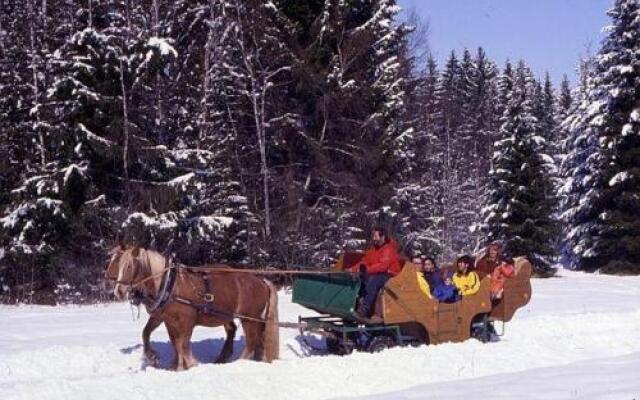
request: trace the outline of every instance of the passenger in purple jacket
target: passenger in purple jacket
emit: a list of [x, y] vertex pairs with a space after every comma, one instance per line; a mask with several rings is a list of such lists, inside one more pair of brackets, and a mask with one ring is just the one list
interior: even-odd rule
[[450, 271], [446, 273], [444, 282], [443, 282], [435, 288], [433, 295], [439, 302], [446, 303], [453, 303], [459, 301], [461, 297], [456, 287], [452, 281], [452, 273]]

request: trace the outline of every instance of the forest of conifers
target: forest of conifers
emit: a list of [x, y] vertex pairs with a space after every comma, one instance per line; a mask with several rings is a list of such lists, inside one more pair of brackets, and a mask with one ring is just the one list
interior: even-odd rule
[[38, 295], [82, 301], [96, 297], [109, 249], [120, 242], [151, 247], [190, 265], [219, 261], [258, 266], [323, 268], [345, 249], [364, 249], [372, 226], [383, 226], [400, 244], [404, 255], [432, 255], [444, 263], [496, 240], [503, 242], [510, 253], [530, 257], [539, 276], [553, 275], [554, 265], [612, 273], [640, 273], [640, 74], [640, 10], [636, 0], [616, 0], [609, 12], [612, 24], [597, 54], [576, 61], [580, 79], [572, 86], [566, 77], [556, 88], [548, 76], [536, 76], [524, 60], [494, 60], [481, 48], [452, 51], [441, 66], [424, 50], [424, 25], [406, 21], [395, 0], [4, 0], [0, 16], [0, 298], [4, 301], [40, 301]]

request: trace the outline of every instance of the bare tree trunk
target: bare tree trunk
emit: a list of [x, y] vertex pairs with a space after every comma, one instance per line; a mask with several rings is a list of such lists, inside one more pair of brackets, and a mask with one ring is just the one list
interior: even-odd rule
[[266, 238], [271, 237], [271, 221], [269, 191], [269, 171], [267, 163], [266, 150], [266, 138], [264, 120], [264, 97], [267, 89], [266, 82], [261, 82], [262, 86], [261, 90], [257, 87], [258, 79], [257, 74], [251, 63], [250, 59], [252, 55], [248, 53], [244, 44], [244, 35], [243, 22], [241, 19], [239, 9], [239, 2], [236, 1], [238, 32], [238, 44], [240, 48], [244, 66], [249, 77], [250, 81], [249, 95], [252, 106], [255, 126], [255, 131], [258, 142], [261, 164], [261, 172], [263, 183], [263, 187], [265, 222], [264, 225]]
[[44, 166], [46, 163], [44, 136], [40, 122], [40, 111], [38, 106], [39, 96], [37, 62], [35, 37], [34, 22], [35, 18], [34, 11], [35, 13], [33, 0], [28, 0], [28, 15], [30, 27], [30, 41], [31, 61], [32, 75], [33, 83], [32, 81], [34, 101], [33, 102], [36, 109], [36, 130], [38, 137], [38, 148], [40, 156], [41, 165]]
[[269, 195], [269, 172], [266, 155], [266, 140], [263, 111], [264, 113], [264, 98], [261, 103], [263, 105], [260, 107], [257, 99], [258, 95], [255, 89], [256, 84], [255, 79], [252, 79], [252, 101], [254, 120], [256, 126], [255, 130], [258, 142], [261, 164], [261, 172], [263, 180], [263, 190], [265, 214], [265, 236], [270, 238], [271, 232], [270, 202]]
[[[156, 71], [155, 84], [156, 111], [155, 126], [159, 139], [160, 143], [164, 144], [166, 141], [162, 129], [164, 117], [163, 108], [162, 84], [160, 74]], [[153, 0], [153, 19], [154, 17], [153, 32], [155, 37], [159, 37], [160, 33], [159, 21], [159, 4], [158, 0]]]
[[[304, 197], [308, 190], [311, 182], [312, 170], [311, 168], [308, 174], [307, 174], [303, 188], [303, 191], [298, 201], [298, 208], [296, 224], [296, 228], [299, 233], [301, 226], [301, 220], [303, 208], [302, 206]], [[326, 95], [323, 95], [322, 111], [323, 117], [323, 124], [318, 144], [319, 151], [322, 151], [324, 141], [326, 134], [328, 122], [327, 103]]]
[[153, 20], [154, 25], [153, 28], [154, 36], [158, 37], [159, 33], [159, 5], [158, 0], [153, 0], [153, 14], [154, 22]]
[[209, 122], [207, 113], [208, 109], [207, 104], [207, 96], [210, 86], [211, 81], [210, 76], [211, 52], [214, 38], [214, 29], [213, 22], [215, 13], [214, 4], [214, 0], [209, 0], [209, 17], [210, 21], [207, 38], [204, 48], [204, 56], [203, 77], [201, 93], [202, 98], [200, 103], [201, 105], [200, 126], [198, 134], [197, 148], [200, 149], [202, 145], [204, 134], [208, 127]]
[[129, 173], [128, 157], [129, 153], [129, 132], [128, 128], [129, 122], [128, 118], [127, 95], [124, 79], [124, 64], [121, 56], [120, 58], [120, 79], [122, 95], [123, 124], [124, 145], [123, 148], [123, 170], [125, 178], [127, 191], [128, 205], [129, 209], [131, 206], [130, 186]]
[[88, 0], [88, 27], [91, 28], [92, 28], [93, 24], [92, 23], [93, 17], [92, 0]]
[[33, 296], [35, 288], [35, 271], [34, 273], [35, 267], [33, 263], [31, 263], [31, 273], [30, 288], [29, 295], [30, 299], [28, 303], [33, 304]]
[[127, 29], [126, 32], [126, 37], [128, 43], [129, 36], [131, 32], [131, 17], [130, 2], [131, 1], [127, 0], [125, 2], [125, 17]]
[[445, 246], [445, 251], [451, 254], [450, 221], [450, 216], [449, 207], [451, 207], [451, 189], [452, 185], [451, 181], [452, 177], [451, 170], [452, 169], [451, 162], [451, 146], [450, 121], [447, 119], [446, 134], [446, 146], [444, 172], [443, 177], [444, 187], [443, 222], [443, 242]]
[[47, 0], [42, 0], [41, 4], [42, 20], [43, 27], [43, 31], [46, 35], [47, 27]]

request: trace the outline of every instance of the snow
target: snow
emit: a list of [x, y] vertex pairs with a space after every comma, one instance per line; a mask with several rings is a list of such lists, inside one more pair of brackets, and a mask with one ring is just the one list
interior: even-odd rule
[[230, 227], [233, 223], [234, 219], [230, 217], [220, 216], [201, 216], [196, 219], [199, 224], [205, 227], [209, 230], [219, 230]]
[[179, 176], [169, 181], [170, 186], [179, 186], [183, 185], [187, 183], [193, 178], [195, 177], [195, 174], [191, 172], [184, 175]]
[[542, 153], [540, 156], [543, 162], [546, 164], [553, 166], [555, 162], [553, 158], [547, 154]]
[[[311, 354], [301, 345], [296, 329], [281, 329], [281, 359], [271, 364], [237, 360], [229, 364], [217, 365], [210, 362], [222, 346], [223, 332], [221, 328], [197, 328], [193, 338], [194, 353], [202, 363], [189, 371], [177, 373], [163, 369], [144, 368], [141, 358], [140, 335], [146, 319], [132, 320], [132, 313], [127, 304], [88, 306], [0, 306], [3, 327], [0, 331], [0, 399], [116, 399], [135, 398], [172, 399], [176, 398], [199, 399], [219, 398], [228, 399], [312, 399], [345, 398], [406, 399], [424, 398], [443, 399], [489, 398], [494, 399], [631, 399], [640, 397], [640, 382], [637, 377], [640, 360], [640, 342], [636, 339], [640, 324], [640, 277], [620, 277], [561, 271], [559, 278], [533, 281], [532, 303], [517, 313], [513, 321], [506, 325], [505, 334], [499, 341], [486, 344], [473, 340], [462, 343], [391, 349], [378, 354], [356, 353], [346, 357]], [[280, 296], [280, 320], [296, 322], [298, 315], [314, 315], [311, 311], [291, 303], [289, 292], [281, 291]], [[152, 345], [160, 355], [162, 366], [168, 366], [172, 355], [165, 329], [160, 327], [152, 337]], [[235, 343], [234, 358], [239, 356], [243, 340], [240, 329]]]
[[155, 47], [159, 49], [161, 55], [165, 56], [169, 55], [173, 55], [175, 57], [179, 56], [174, 47], [165, 38], [151, 37], [148, 41], [148, 45], [151, 47]]
[[608, 183], [610, 187], [614, 186], [625, 181], [631, 177], [627, 171], [622, 171], [613, 176]]
[[5, 229], [10, 229], [14, 228], [19, 221], [21, 217], [27, 214], [32, 208], [28, 203], [22, 203], [12, 211], [6, 215], [2, 218], [0, 218], [0, 222]]
[[165, 215], [161, 215], [156, 218], [151, 217], [144, 213], [140, 212], [136, 212], [129, 215], [127, 219], [122, 225], [125, 226], [133, 224], [137, 221], [141, 222], [145, 227], [148, 227], [160, 229], [173, 229], [177, 227], [177, 222], [167, 219]]
[[95, 198], [87, 201], [84, 203], [85, 205], [94, 206], [102, 205], [106, 204], [106, 197], [103, 193]]
[[97, 135], [86, 128], [84, 124], [78, 122], [78, 126], [80, 130], [84, 133], [89, 140], [100, 143], [104, 146], [109, 147], [113, 145], [113, 142], [112, 142]]
[[538, 135], [534, 135], [532, 138], [532, 139], [537, 146], [544, 146], [546, 143], [546, 139], [543, 137]]
[[620, 75], [624, 75], [633, 74], [634, 72], [634, 67], [631, 65], [624, 65], [622, 66], [617, 66], [618, 71]]
[[84, 176], [84, 172], [86, 171], [87, 167], [81, 167], [75, 164], [72, 164], [66, 168], [65, 171], [63, 180], [65, 187], [72, 173], [75, 171], [81, 175], [82, 176]]
[[[465, 395], [469, 398], [511, 399], [515, 398], [513, 391], [498, 389], [510, 386], [515, 382], [525, 390], [517, 392], [517, 398], [522, 400], [535, 399], [566, 399], [570, 398], [583, 399], [632, 399], [637, 392], [637, 387], [633, 383], [637, 378], [637, 371], [640, 366], [640, 355], [636, 353], [631, 355], [574, 363], [567, 365], [552, 367], [533, 369], [526, 374], [516, 373], [507, 373], [469, 380], [465, 382]], [[449, 382], [444, 382], [430, 385], [423, 385], [403, 391], [375, 396], [369, 396], [368, 399], [423, 399], [426, 392], [430, 398], [439, 399], [451, 399], [460, 398], [460, 387]], [[567, 381], [573, 382], [575, 387], [568, 390], [566, 386]], [[622, 370], [622, 364], [628, 367]], [[525, 388], [537, 388], [530, 391]]]
[[147, 64], [152, 60], [156, 51], [160, 54], [161, 57], [170, 57], [177, 58], [178, 54], [177, 50], [172, 46], [169, 39], [156, 37], [151, 37], [147, 42], [147, 46], [149, 49], [145, 55], [145, 59], [143, 65]]

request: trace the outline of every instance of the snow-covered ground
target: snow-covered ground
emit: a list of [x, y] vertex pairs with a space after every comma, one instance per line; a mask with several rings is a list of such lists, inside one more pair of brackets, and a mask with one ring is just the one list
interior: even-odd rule
[[[378, 354], [356, 353], [346, 357], [309, 354], [301, 344], [296, 329], [281, 329], [281, 359], [271, 364], [243, 361], [220, 365], [210, 363], [223, 343], [222, 328], [197, 328], [193, 340], [194, 352], [202, 364], [188, 371], [178, 373], [162, 369], [144, 368], [141, 358], [140, 333], [146, 320], [144, 311], [139, 320], [133, 320], [131, 308], [125, 304], [73, 307], [0, 307], [0, 399], [219, 399], [317, 399], [340, 398], [411, 399], [591, 399], [640, 400], [640, 277], [610, 277], [562, 271], [559, 278], [533, 281], [533, 299], [506, 327], [505, 336], [498, 342], [483, 344], [473, 340], [464, 343], [391, 349]], [[298, 315], [313, 315], [310, 311], [291, 303], [289, 293], [280, 293], [280, 316], [282, 321], [296, 321]], [[165, 330], [161, 326], [151, 339], [165, 366], [170, 363], [172, 352]], [[238, 358], [243, 337], [237, 336], [234, 356]]]

